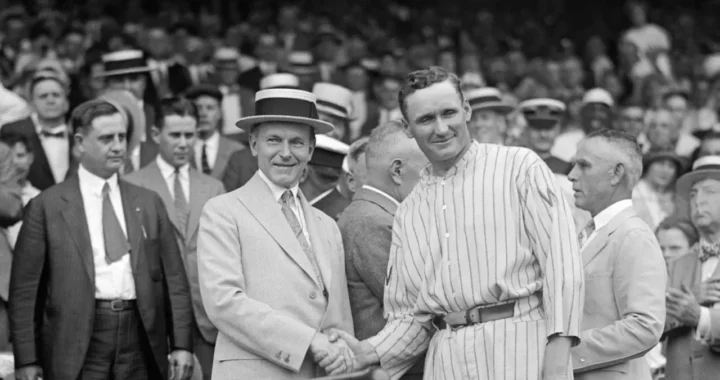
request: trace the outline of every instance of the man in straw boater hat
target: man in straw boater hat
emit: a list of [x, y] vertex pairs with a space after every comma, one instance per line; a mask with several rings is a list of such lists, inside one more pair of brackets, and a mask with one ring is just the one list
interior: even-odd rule
[[349, 151], [348, 145], [336, 139], [323, 135], [319, 135], [312, 158], [309, 162], [307, 169], [300, 182], [300, 187], [307, 196], [309, 204], [322, 211], [329, 216], [336, 220], [348, 204], [350, 200], [343, 188], [343, 162]]
[[286, 71], [287, 71], [298, 76], [300, 83], [300, 89], [308, 91], [311, 91], [314, 83], [320, 81], [320, 74], [319, 67], [315, 61], [313, 54], [307, 51], [293, 51], [288, 54], [286, 66]]
[[300, 84], [299, 79], [296, 75], [289, 73], [277, 73], [273, 74], [270, 74], [264, 77], [260, 81], [260, 89], [286, 88], [291, 89], [298, 89]]
[[[352, 369], [353, 360], [347, 346], [331, 343], [323, 331], [333, 327], [352, 334], [353, 328], [349, 305], [342, 240], [338, 227], [332, 219], [309, 204], [298, 185], [303, 172], [314, 153], [316, 136], [332, 132], [332, 125], [319, 119], [314, 94], [305, 91], [289, 89], [260, 90], [256, 95], [256, 115], [240, 119], [236, 126], [250, 134], [250, 148], [257, 159], [259, 170], [243, 187], [207, 201], [202, 213], [198, 241], [198, 264], [200, 288], [205, 308], [211, 321], [218, 329], [212, 378], [217, 380], [252, 379], [306, 379], [329, 373], [343, 372]], [[314, 359], [320, 353], [329, 354], [319, 366]]]
[[691, 248], [691, 253], [675, 260], [670, 265], [666, 304], [667, 310], [667, 318], [665, 326], [666, 350], [666, 378], [676, 380], [695, 380], [716, 378], [720, 367], [720, 280], [720, 186], [720, 156], [706, 156], [697, 160], [693, 166], [693, 170], [679, 178], [676, 187], [677, 195], [690, 201], [690, 217], [700, 236], [699, 242]]
[[320, 119], [329, 122], [334, 126], [334, 130], [328, 136], [344, 142], [349, 145], [350, 141], [349, 125], [352, 120], [351, 116], [352, 110], [352, 93], [346, 88], [342, 86], [330, 83], [320, 82], [313, 85], [313, 92], [317, 99], [317, 108]]
[[512, 112], [514, 108], [505, 102], [500, 91], [495, 88], [489, 87], [483, 87], [466, 91], [465, 96], [469, 103], [472, 110], [472, 116], [468, 125], [472, 137], [477, 141], [481, 143], [487, 143], [501, 145], [505, 145], [508, 127], [506, 118], [508, 114]]
[[216, 50], [213, 57], [213, 62], [215, 70], [214, 83], [223, 95], [221, 106], [222, 121], [220, 130], [222, 135], [240, 142], [242, 138], [241, 133], [235, 126], [235, 122], [244, 115], [248, 115], [252, 113], [245, 109], [246, 103], [249, 108], [253, 98], [253, 90], [241, 87], [238, 83], [240, 72], [239, 62], [240, 54], [237, 49], [225, 47], [221, 47]]

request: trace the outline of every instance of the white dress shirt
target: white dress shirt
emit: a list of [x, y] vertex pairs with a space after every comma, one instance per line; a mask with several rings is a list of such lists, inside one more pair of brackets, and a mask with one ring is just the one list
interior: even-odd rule
[[[39, 121], [38, 114], [32, 113], [31, 118], [34, 124], [53, 176], [55, 183], [59, 183], [65, 180], [68, 171], [70, 166], [70, 156], [69, 131], [65, 124], [50, 128], [43, 128]], [[43, 129], [51, 133], [63, 133], [66, 135], [62, 138], [52, 137], [44, 137], [41, 133]]]
[[223, 134], [236, 134], [242, 132], [236, 127], [235, 123], [242, 117], [242, 113], [240, 99], [240, 94], [237, 92], [231, 92], [228, 86], [222, 85], [218, 87], [223, 95], [221, 104], [221, 108], [223, 119]]
[[353, 118], [350, 122], [350, 140], [353, 141], [360, 137], [363, 126], [367, 118], [367, 103], [365, 91], [357, 91], [352, 93], [352, 116]]
[[400, 204], [397, 200], [385, 192], [374, 187], [368, 185], [364, 185], [362, 188], [372, 191], [381, 195], [385, 197], [395, 204], [397, 206], [401, 205]]
[[[175, 199], [175, 168], [158, 155], [156, 161], [162, 176], [166, 183], [169, 191], [172, 198]], [[189, 175], [189, 164], [184, 164], [179, 170], [181, 186], [183, 191], [186, 202], [189, 203], [189, 194], [190, 190]]]
[[612, 219], [626, 209], [632, 206], [632, 200], [626, 199], [614, 203], [599, 213], [593, 218], [595, 226], [595, 229], [582, 245], [581, 250], [585, 248], [593, 239], [598, 233], [598, 231], [608, 224]]
[[[303, 230], [303, 233], [309, 245], [312, 246], [312, 245], [303, 209], [300, 207], [299, 190], [299, 185], [297, 184], [288, 190], [292, 191], [294, 201], [291, 205], [291, 209], [297, 218]], [[258, 170], [259, 175], [268, 186], [274, 198], [277, 203], [278, 207], [282, 207], [280, 200], [282, 196], [287, 189], [274, 184], [261, 170]]]
[[220, 134], [216, 131], [206, 140], [196, 139], [194, 146], [194, 157], [197, 170], [202, 170], [202, 152], [203, 146], [206, 146], [206, 153], [209, 167], [213, 170], [219, 149]]
[[93, 253], [95, 272], [95, 298], [106, 300], [120, 299], [129, 300], [136, 299], [136, 294], [129, 253], [125, 254], [121, 259], [110, 264], [107, 264], [102, 219], [103, 201], [102, 190], [106, 182], [110, 185], [110, 199], [122, 230], [127, 237], [126, 223], [121, 196], [118, 184], [118, 178], [117, 174], [106, 180], [91, 173], [80, 164], [78, 171], [78, 176], [87, 222], [88, 229]]

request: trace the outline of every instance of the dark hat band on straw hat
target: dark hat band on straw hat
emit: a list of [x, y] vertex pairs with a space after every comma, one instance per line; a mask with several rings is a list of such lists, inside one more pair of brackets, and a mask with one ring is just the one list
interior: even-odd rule
[[143, 57], [123, 60], [104, 61], [104, 70], [108, 72], [113, 71], [119, 71], [124, 70], [135, 69], [139, 67], [143, 67], [146, 65], [144, 60]]
[[319, 99], [316, 101], [318, 106], [319, 105], [323, 105], [322, 106], [331, 108], [341, 112], [346, 115], [349, 114], [347, 108], [335, 103], [330, 102], [323, 100]]
[[481, 97], [477, 97], [469, 99], [469, 103], [472, 107], [488, 103], [491, 103], [502, 102], [502, 98], [495, 96], [479, 96]]
[[263, 98], [265, 99], [256, 100], [255, 105], [256, 116], [269, 115], [279, 115], [317, 119], [318, 117], [317, 110], [315, 104], [301, 99], [287, 98]]

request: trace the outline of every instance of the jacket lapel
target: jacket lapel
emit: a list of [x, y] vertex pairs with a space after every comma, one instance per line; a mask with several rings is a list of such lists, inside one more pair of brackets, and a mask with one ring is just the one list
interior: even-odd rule
[[66, 203], [65, 207], [62, 207], [62, 214], [68, 227], [71, 236], [77, 248], [77, 251], [80, 255], [86, 271], [93, 285], [95, 284], [95, 272], [93, 252], [85, 210], [79, 183], [78, 177], [73, 177], [67, 180], [68, 186], [62, 197]]
[[122, 200], [125, 219], [126, 223], [127, 237], [130, 244], [131, 265], [134, 274], [141, 273], [139, 266], [139, 255], [144, 233], [143, 215], [143, 211], [137, 195], [128, 183], [122, 180], [118, 180]]
[[632, 207], [628, 207], [613, 218], [609, 223], [598, 230], [596, 235], [582, 251], [581, 254], [583, 259], [584, 267], [586, 267], [602, 250], [607, 245], [609, 236], [622, 225], [623, 222], [635, 214], [635, 213]]
[[255, 174], [242, 189], [245, 190], [238, 193], [239, 199], [243, 204], [280, 246], [306, 273], [313, 281], [317, 282], [312, 266], [286, 219], [282, 213], [279, 203], [274, 199], [270, 190], [259, 175]]
[[195, 234], [199, 224], [200, 215], [208, 197], [208, 188], [197, 171], [193, 169], [189, 170], [190, 191], [190, 210], [188, 220], [187, 238], [191, 238]]
[[36, 129], [36, 127], [34, 123], [28, 119], [29, 121], [28, 128], [31, 128], [31, 135], [30, 139], [34, 149], [34, 165], [38, 165], [42, 169], [42, 173], [52, 180], [53, 183], [55, 183], [54, 177], [41, 141]]
[[157, 164], [157, 161], [153, 161], [146, 167], [147, 171], [147, 179], [152, 190], [156, 192], [160, 196], [164, 203], [171, 221], [173, 225], [180, 234], [184, 236], [184, 232], [178, 228], [177, 216], [175, 211], [174, 200], [171, 195], [166, 182]]
[[353, 201], [358, 200], [362, 200], [370, 202], [375, 204], [386, 211], [392, 216], [394, 216], [397, 210], [397, 204], [387, 197], [373, 190], [362, 188], [356, 192], [353, 198]]
[[224, 137], [221, 136], [219, 140], [218, 146], [218, 150], [214, 165], [212, 171], [212, 176], [216, 178], [221, 178], [224, 172], [228, 162], [231, 153], [229, 149], [228, 144]]
[[311, 207], [302, 193], [300, 192], [301, 207], [302, 207], [309, 233], [311, 246], [325, 285], [327, 287], [331, 284], [332, 276], [332, 257], [327, 255], [333, 252], [326, 252], [327, 245], [326, 247], [325, 241], [328, 239], [322, 238], [327, 235], [321, 233], [322, 229], [320, 225], [321, 219], [316, 213], [312, 206]]

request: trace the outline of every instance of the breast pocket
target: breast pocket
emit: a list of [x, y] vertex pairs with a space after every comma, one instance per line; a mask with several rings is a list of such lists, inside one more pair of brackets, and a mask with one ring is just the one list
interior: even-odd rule
[[162, 281], [162, 271], [159, 247], [160, 247], [159, 239], [148, 239], [143, 241], [143, 253], [147, 261], [150, 277], [152, 281]]

